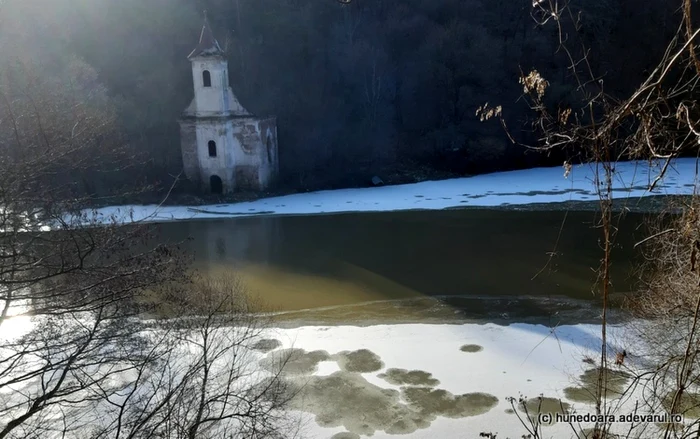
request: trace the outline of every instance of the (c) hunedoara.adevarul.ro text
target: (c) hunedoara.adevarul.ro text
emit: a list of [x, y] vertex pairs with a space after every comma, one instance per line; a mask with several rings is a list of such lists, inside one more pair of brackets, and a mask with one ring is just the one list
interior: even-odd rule
[[667, 413], [655, 414], [641, 414], [635, 413], [614, 415], [610, 414], [578, 413], [539, 413], [538, 417], [540, 424], [565, 423], [633, 423], [637, 424], [646, 423], [683, 423], [684, 419], [683, 414], [671, 414]]

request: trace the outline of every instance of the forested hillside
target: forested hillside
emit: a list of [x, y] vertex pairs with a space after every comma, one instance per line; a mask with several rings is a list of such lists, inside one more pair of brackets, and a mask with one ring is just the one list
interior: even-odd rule
[[[661, 0], [573, 0], [572, 13], [579, 30], [558, 36], [551, 27], [538, 27], [531, 16], [532, 0], [355, 0], [349, 4], [326, 0], [9, 0], [0, 3], [0, 50], [4, 113], [24, 90], [37, 90], [37, 84], [54, 84], [44, 106], [59, 105], [71, 97], [95, 102], [110, 124], [110, 136], [127, 146], [126, 163], [116, 180], [88, 173], [81, 176], [81, 190], [97, 195], [111, 186], [134, 181], [165, 185], [182, 169], [177, 118], [192, 97], [191, 73], [187, 55], [197, 43], [204, 9], [229, 59], [232, 88], [245, 108], [259, 115], [276, 115], [278, 119], [282, 186], [286, 191], [364, 185], [373, 174], [392, 182], [494, 171], [561, 163], [564, 158], [531, 153], [510, 142], [499, 122], [480, 122], [475, 110], [486, 102], [503, 106], [503, 115], [517, 140], [535, 142], [538, 134], [529, 121], [531, 112], [521, 97], [520, 72], [535, 68], [549, 81], [548, 104], [578, 109], [565, 55], [557, 50], [560, 37], [566, 39], [570, 48], [587, 47], [590, 67], [601, 74], [608, 94], [623, 96], [631, 91], [658, 58], [678, 24], [674, 1]], [[95, 150], [96, 157], [114, 164], [110, 151]], [[111, 148], [114, 143], [93, 135], [96, 147]], [[12, 132], [6, 117], [0, 125], [5, 140]]]

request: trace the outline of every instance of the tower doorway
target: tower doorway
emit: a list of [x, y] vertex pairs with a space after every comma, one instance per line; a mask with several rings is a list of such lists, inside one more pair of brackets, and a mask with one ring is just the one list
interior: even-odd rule
[[216, 175], [212, 175], [210, 178], [210, 187], [211, 193], [216, 194], [222, 194], [223, 192], [223, 185], [222, 181], [220, 177]]

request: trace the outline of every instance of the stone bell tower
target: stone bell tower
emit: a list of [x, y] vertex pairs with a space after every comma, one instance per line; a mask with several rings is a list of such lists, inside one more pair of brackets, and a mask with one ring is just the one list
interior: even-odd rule
[[194, 88], [194, 97], [179, 121], [181, 133], [181, 147], [185, 174], [190, 181], [199, 182], [209, 191], [215, 193], [229, 193], [235, 191], [260, 191], [270, 188], [277, 176], [279, 167], [276, 122], [275, 118], [260, 119], [248, 112], [238, 101], [229, 85], [228, 64], [224, 52], [214, 36], [205, 13], [204, 23], [198, 44], [188, 57], [191, 62]]

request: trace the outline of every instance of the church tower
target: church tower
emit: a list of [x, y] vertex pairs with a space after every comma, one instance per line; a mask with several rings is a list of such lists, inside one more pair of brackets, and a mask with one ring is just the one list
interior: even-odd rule
[[204, 188], [213, 193], [229, 193], [235, 191], [261, 191], [269, 188], [278, 174], [278, 154], [276, 120], [272, 118], [260, 119], [251, 114], [238, 102], [229, 84], [228, 65], [224, 52], [215, 38], [205, 13], [204, 22], [198, 44], [188, 57], [191, 62], [194, 90], [194, 98], [179, 120], [181, 132], [181, 147], [185, 174], [191, 181], [200, 182]]

